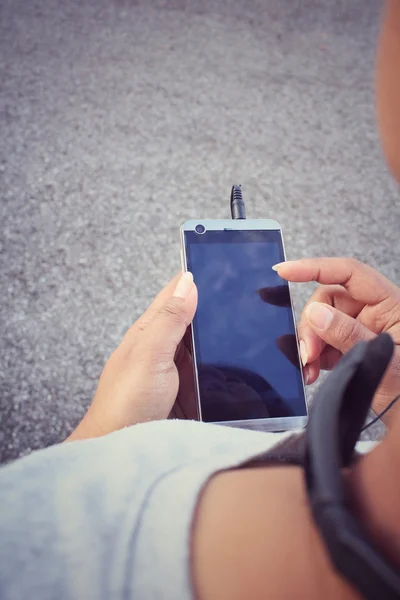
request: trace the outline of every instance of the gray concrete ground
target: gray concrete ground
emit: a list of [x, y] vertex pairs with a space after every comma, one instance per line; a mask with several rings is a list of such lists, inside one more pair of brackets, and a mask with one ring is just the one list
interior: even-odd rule
[[[0, 213], [0, 447], [2, 461], [63, 439], [78, 421], [91, 400], [103, 363], [126, 329], [179, 266], [178, 226], [189, 217], [227, 217], [231, 182], [242, 182], [251, 217], [274, 217], [283, 223], [289, 257], [349, 254], [365, 260], [395, 280], [400, 281], [398, 230], [400, 221], [399, 195], [386, 170], [378, 143], [373, 110], [373, 70], [380, 6], [376, 0], [305, 0], [301, 3], [276, 0], [71, 0], [67, 2], [43, 0], [2, 0], [0, 7], [0, 104], [1, 126], [0, 155], [1, 198]], [[297, 308], [301, 306], [310, 290], [306, 287], [296, 289]]]

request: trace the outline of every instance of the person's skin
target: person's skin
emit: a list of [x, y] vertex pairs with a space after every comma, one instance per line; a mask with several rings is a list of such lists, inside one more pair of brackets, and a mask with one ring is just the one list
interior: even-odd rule
[[128, 330], [121, 343], [108, 360], [101, 376], [95, 396], [85, 416], [66, 441], [71, 441], [104, 435], [131, 425], [148, 421], [168, 418], [172, 410], [179, 408], [179, 412], [187, 415], [190, 408], [191, 383], [187, 373], [191, 371], [190, 357], [183, 340], [188, 326], [192, 320], [197, 306], [197, 290], [191, 273], [185, 273], [176, 276], [159, 294], [148, 309]]
[[[193, 525], [191, 561], [192, 577], [196, 597], [203, 600], [275, 598], [274, 600], [298, 598], [355, 600], [361, 596], [334, 571], [310, 512], [301, 468], [284, 466], [230, 471], [213, 476], [200, 497]], [[196, 309], [197, 293], [189, 274], [175, 294], [176, 279], [164, 289], [148, 311], [130, 330], [107, 364], [91, 407], [82, 422], [70, 436], [69, 441], [105, 434], [116, 429], [152, 419], [163, 419], [169, 415], [179, 394], [184, 400], [186, 393], [182, 365], [187, 365], [187, 359], [182, 362], [182, 339]], [[400, 290], [377, 272], [351, 259], [322, 259], [294, 261], [277, 267], [279, 275], [291, 281], [318, 281], [322, 284], [305, 308], [298, 328], [308, 383], [315, 381], [321, 369], [329, 368], [360, 339], [368, 339], [382, 331], [389, 331], [397, 345], [395, 356], [372, 405], [379, 413], [400, 390]], [[400, 569], [400, 409], [395, 407], [390, 412], [388, 436], [377, 447], [354, 466], [348, 475], [349, 492], [354, 510], [383, 552]], [[388, 0], [380, 40], [377, 81], [377, 108], [383, 148], [392, 171], [400, 182], [400, 0]], [[333, 317], [326, 327], [318, 326], [312, 319], [324, 307]]]
[[382, 25], [378, 49], [376, 79], [376, 97], [377, 117], [382, 146], [389, 166], [396, 179], [400, 183], [400, 58], [400, 0], [387, 0]]

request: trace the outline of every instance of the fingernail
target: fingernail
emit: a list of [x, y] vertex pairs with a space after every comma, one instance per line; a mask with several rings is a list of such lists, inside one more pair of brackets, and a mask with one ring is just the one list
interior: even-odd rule
[[186, 298], [190, 292], [193, 286], [193, 276], [191, 272], [183, 273], [178, 282], [173, 295], [175, 297], [182, 298]]
[[308, 385], [310, 380], [310, 372], [309, 367], [305, 367], [303, 371], [303, 377], [305, 385]]
[[319, 329], [324, 330], [328, 328], [332, 321], [334, 315], [332, 310], [326, 305], [321, 303], [316, 302], [312, 302], [306, 309], [306, 316], [312, 325]]
[[278, 271], [279, 267], [284, 263], [278, 263], [272, 266], [272, 270], [277, 271]]
[[306, 345], [304, 341], [302, 340], [300, 340], [299, 346], [300, 350], [300, 354], [301, 360], [303, 366], [306, 366], [308, 359], [308, 355]]
[[278, 263], [271, 267], [274, 271], [278, 271], [278, 270], [281, 266], [285, 265], [285, 267], [290, 267], [297, 263], [299, 261], [285, 261]]

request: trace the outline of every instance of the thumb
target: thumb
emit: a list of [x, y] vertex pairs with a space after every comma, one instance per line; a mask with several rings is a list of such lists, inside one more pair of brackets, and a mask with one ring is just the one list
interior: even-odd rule
[[178, 346], [182, 340], [188, 327], [193, 319], [197, 306], [197, 289], [194, 283], [192, 273], [186, 271], [179, 279], [172, 296], [164, 304], [158, 311], [151, 322], [144, 331], [147, 349], [151, 352], [152, 356], [157, 356], [163, 361], [173, 360]]
[[338, 310], [327, 304], [317, 302], [313, 302], [308, 305], [305, 314], [306, 318], [309, 325], [318, 336], [329, 345], [337, 349], [344, 354], [350, 350], [354, 345], [361, 341], [367, 341], [375, 337], [375, 334], [357, 320]]

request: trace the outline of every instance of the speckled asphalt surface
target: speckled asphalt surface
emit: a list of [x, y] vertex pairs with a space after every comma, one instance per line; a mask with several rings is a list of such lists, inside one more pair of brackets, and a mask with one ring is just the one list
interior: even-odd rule
[[[398, 230], [400, 221], [399, 193], [386, 170], [376, 134], [373, 105], [373, 70], [380, 6], [376, 0], [283, 2], [279, 0], [71, 0], [67, 2], [43, 0], [2, 0], [0, 7], [0, 293], [0, 461], [62, 440], [76, 424], [91, 400], [104, 362], [129, 324], [141, 313], [156, 292], [179, 267], [178, 226], [189, 217], [226, 217], [231, 182], [242, 182], [249, 216], [274, 218], [283, 223], [289, 257], [348, 254], [364, 259], [398, 282], [400, 278]], [[295, 289], [298, 310], [310, 290], [305, 286]]]

